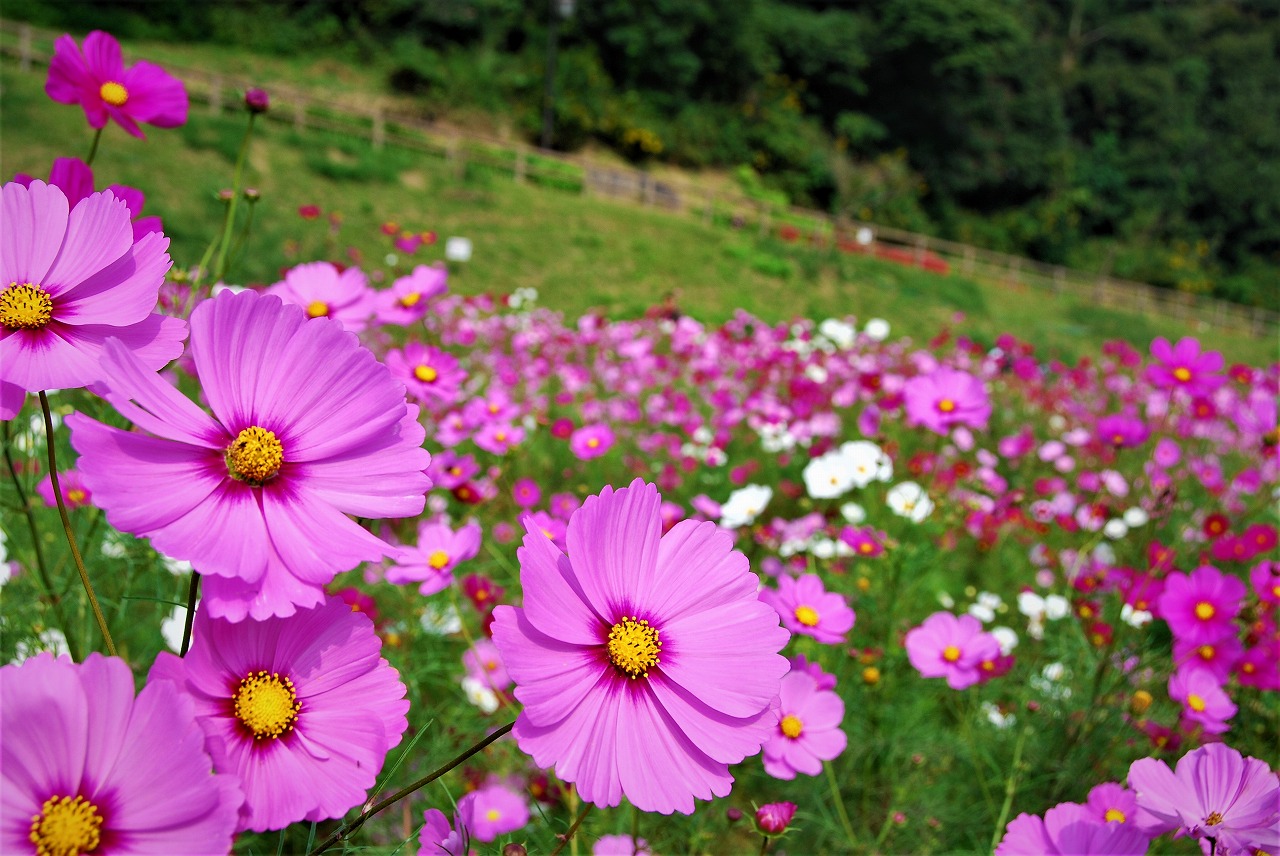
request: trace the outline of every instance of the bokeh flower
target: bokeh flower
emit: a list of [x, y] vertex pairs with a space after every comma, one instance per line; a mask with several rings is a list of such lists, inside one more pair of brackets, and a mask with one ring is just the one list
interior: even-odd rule
[[197, 306], [192, 315], [192, 353], [213, 417], [196, 407], [118, 342], [109, 341], [102, 361], [108, 400], [144, 432], [122, 431], [78, 413], [67, 418], [85, 482], [115, 528], [151, 539], [154, 548], [172, 557], [192, 562], [204, 576], [204, 605], [214, 616], [237, 620], [287, 614], [324, 602], [324, 587], [337, 573], [393, 553], [395, 549], [346, 516], [397, 517], [421, 513], [430, 484], [424, 472], [430, 457], [421, 447], [424, 430], [385, 367], [333, 320], [307, 319], [300, 309], [250, 291], [222, 294]]
[[963, 426], [985, 431], [992, 409], [990, 400], [982, 380], [965, 372], [943, 366], [927, 374], [913, 378], [903, 387], [903, 400], [909, 425], [921, 425], [938, 434], [947, 434], [953, 426]]
[[486, 843], [491, 842], [500, 836], [518, 830], [529, 822], [530, 814], [528, 804], [522, 795], [501, 784], [491, 784], [468, 793], [459, 800], [457, 811], [459, 822], [475, 840]]
[[289, 617], [234, 623], [211, 617], [203, 609], [196, 611], [192, 647], [184, 659], [162, 652], [153, 666], [148, 681], [170, 683], [194, 704], [194, 718], [205, 734], [215, 770], [240, 777], [245, 795], [238, 828], [259, 831], [278, 829], [301, 820], [318, 821], [339, 817], [366, 798], [389, 750], [398, 744], [407, 726], [406, 689], [397, 672], [381, 656], [381, 643], [368, 616], [352, 611], [344, 601], [334, 596], [317, 609], [301, 610]]
[[823, 644], [843, 644], [857, 617], [844, 596], [835, 592], [827, 592], [818, 574], [806, 574], [797, 578], [779, 576], [777, 589], [762, 589], [760, 599], [776, 610], [784, 625], [791, 633], [810, 636]]
[[269, 288], [267, 293], [276, 295], [286, 303], [295, 304], [302, 307], [310, 318], [328, 317], [337, 320], [346, 329], [357, 333], [364, 330], [375, 310], [375, 293], [368, 288], [366, 276], [359, 268], [349, 267], [341, 271], [330, 262], [317, 261], [296, 266], [287, 272], [284, 279]]
[[983, 680], [982, 665], [985, 661], [995, 662], [1001, 655], [998, 639], [984, 631], [979, 620], [967, 614], [958, 617], [942, 610], [931, 615], [920, 625], [907, 633], [904, 642], [911, 663], [924, 678], [945, 677], [950, 688], [960, 690]]
[[583, 800], [602, 806], [617, 806], [624, 795], [641, 811], [692, 813], [695, 800], [727, 795], [733, 781], [727, 766], [758, 752], [778, 720], [774, 704], [788, 662], [777, 654], [789, 637], [772, 609], [757, 599], [758, 578], [751, 572], [746, 557], [732, 549], [732, 537], [708, 522], [684, 520], [663, 535], [657, 488], [638, 479], [628, 487], [589, 497], [569, 520], [567, 556], [538, 529], [528, 528], [519, 555], [525, 607], [499, 606], [494, 612], [493, 637], [516, 684], [515, 695], [524, 705], [513, 732], [519, 746], [541, 767], [555, 766], [559, 779], [575, 783]]
[[193, 721], [193, 705], [170, 684], [148, 684], [135, 696], [133, 673], [123, 660], [91, 653], [81, 665], [43, 652], [20, 665], [0, 667], [0, 793], [0, 850], [6, 853], [38, 853], [42, 856], [103, 852], [135, 854], [229, 852], [243, 795], [234, 775], [210, 775], [211, 763], [202, 731]]
[[762, 755], [765, 772], [777, 779], [793, 780], [798, 772], [814, 776], [821, 774], [822, 762], [833, 760], [844, 751], [848, 740], [841, 727], [845, 704], [834, 691], [821, 689], [813, 676], [803, 671], [792, 671], [783, 678], [780, 690], [779, 722], [775, 732], [764, 746]]

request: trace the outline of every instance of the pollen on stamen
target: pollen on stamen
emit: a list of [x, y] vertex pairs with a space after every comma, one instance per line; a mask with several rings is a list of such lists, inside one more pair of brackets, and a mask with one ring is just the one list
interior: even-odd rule
[[631, 616], [624, 616], [613, 624], [608, 635], [607, 656], [616, 669], [633, 680], [638, 677], [648, 677], [648, 669], [659, 664], [659, 656], [662, 646], [659, 631], [646, 620]]
[[417, 292], [411, 292], [400, 297], [398, 303], [405, 308], [410, 308], [416, 305], [421, 299], [421, 294]]
[[943, 398], [937, 402], [937, 411], [944, 413], [951, 413], [956, 409], [956, 405], [954, 401], [948, 398]]
[[11, 282], [0, 294], [0, 326], [11, 329], [22, 330], [32, 330], [43, 329], [51, 321], [53, 306], [52, 298], [43, 288], [36, 284]]
[[233, 698], [234, 714], [249, 731], [253, 733], [255, 740], [266, 738], [275, 739], [293, 730], [302, 707], [291, 678], [262, 670], [255, 673], [251, 673], [242, 680]]
[[112, 106], [119, 107], [124, 105], [128, 99], [128, 93], [125, 87], [119, 83], [114, 81], [109, 81], [102, 84], [99, 91], [99, 94], [103, 101]]
[[35, 847], [36, 856], [74, 856], [74, 854], [91, 853], [99, 846], [104, 819], [96, 805], [78, 795], [73, 798], [68, 796], [52, 796], [43, 803], [40, 813], [32, 817], [28, 838]]
[[420, 365], [415, 368], [413, 373], [416, 379], [425, 383], [431, 383], [438, 379], [438, 371], [431, 366], [427, 365]]
[[257, 426], [251, 426], [240, 431], [235, 440], [224, 454], [229, 476], [252, 486], [259, 487], [277, 475], [283, 463], [283, 446], [273, 432]]
[[312, 318], [323, 317], [327, 317], [330, 313], [329, 305], [323, 301], [316, 300], [309, 303], [306, 308], [307, 315]]

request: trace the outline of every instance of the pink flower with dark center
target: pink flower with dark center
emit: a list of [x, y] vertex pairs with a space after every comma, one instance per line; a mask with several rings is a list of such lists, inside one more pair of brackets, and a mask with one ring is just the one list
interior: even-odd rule
[[1143, 444], [1149, 437], [1150, 431], [1143, 419], [1130, 413], [1120, 413], [1103, 416], [1099, 419], [1096, 426], [1096, 435], [1100, 443], [1118, 448], [1132, 448]]
[[569, 446], [572, 453], [581, 460], [588, 460], [602, 456], [613, 446], [615, 439], [614, 433], [609, 425], [601, 423], [586, 425], [575, 430], [569, 438]]
[[349, 267], [341, 271], [330, 262], [318, 261], [296, 266], [287, 272], [284, 280], [270, 287], [266, 292], [278, 296], [286, 303], [302, 306], [308, 318], [334, 318], [346, 329], [358, 333], [365, 329], [375, 309], [375, 293], [368, 288], [366, 276], [359, 268]]
[[861, 558], [876, 558], [884, 554], [887, 537], [884, 532], [868, 527], [855, 527], [849, 526], [842, 529], [839, 538], [852, 549], [855, 555]]
[[447, 407], [457, 400], [461, 387], [467, 376], [453, 355], [430, 346], [415, 342], [408, 342], [403, 349], [388, 350], [383, 360], [394, 378], [404, 384], [410, 396], [430, 407]]
[[921, 425], [936, 433], [946, 435], [954, 426], [965, 426], [979, 430], [985, 430], [992, 411], [990, 400], [983, 383], [980, 379], [965, 372], [945, 367], [939, 367], [929, 374], [912, 378], [902, 389], [908, 425]]
[[65, 194], [58, 188], [35, 179], [27, 186], [9, 182], [0, 191], [5, 237], [0, 262], [0, 418], [11, 419], [20, 408], [25, 392], [86, 386], [103, 378], [101, 362], [105, 340], [114, 336], [150, 371], [154, 372], [181, 353], [186, 326], [183, 321], [154, 313], [161, 284], [171, 265], [167, 238], [155, 232], [135, 241], [128, 207], [110, 192], [93, 193], [71, 208]]
[[1002, 655], [997, 638], [983, 631], [981, 622], [973, 616], [967, 614], [957, 617], [943, 610], [931, 615], [920, 625], [907, 633], [904, 642], [911, 664], [926, 678], [945, 677], [950, 688], [960, 690], [983, 680], [982, 664], [986, 661], [994, 662]]
[[843, 594], [826, 591], [820, 576], [816, 574], [806, 574], [796, 578], [780, 575], [777, 590], [763, 588], [759, 594], [760, 600], [776, 610], [786, 628], [792, 633], [810, 636], [823, 644], [843, 644], [857, 617]]
[[540, 488], [535, 480], [528, 478], [523, 478], [516, 481], [512, 488], [512, 497], [518, 507], [528, 509], [538, 504], [542, 495]]
[[1136, 792], [1140, 825], [1152, 836], [1174, 831], [1214, 842], [1218, 853], [1247, 854], [1255, 851], [1276, 852], [1280, 847], [1280, 780], [1264, 761], [1248, 757], [1222, 743], [1209, 743], [1184, 755], [1172, 770], [1161, 760], [1143, 758], [1131, 763], [1128, 776], [1130, 787]]
[[1223, 574], [1212, 566], [1204, 565], [1189, 574], [1173, 573], [1167, 577], [1164, 590], [1158, 601], [1158, 616], [1165, 619], [1176, 638], [1196, 645], [1214, 642], [1224, 636], [1233, 635], [1235, 631], [1234, 619], [1239, 612], [1246, 590], [1244, 583], [1235, 577]]
[[1158, 388], [1182, 390], [1192, 395], [1210, 395], [1227, 381], [1222, 372], [1224, 361], [1220, 353], [1212, 351], [1201, 353], [1199, 341], [1190, 337], [1184, 337], [1174, 346], [1167, 339], [1160, 337], [1152, 341], [1151, 352], [1154, 362], [1146, 368], [1146, 379]]
[[778, 779], [791, 780], [799, 773], [814, 776], [821, 774], [822, 762], [837, 758], [846, 748], [847, 738], [841, 727], [845, 704], [834, 691], [819, 689], [818, 682], [808, 673], [793, 671], [783, 677], [780, 692], [779, 722], [775, 731], [763, 748], [763, 764], [766, 773]]
[[696, 800], [728, 795], [733, 779], [727, 768], [758, 752], [778, 722], [775, 700], [788, 662], [777, 654], [789, 638], [773, 611], [756, 597], [758, 581], [745, 556], [732, 549], [732, 537], [708, 521], [682, 521], [661, 535], [660, 498], [655, 487], [637, 480], [628, 487], [589, 497], [569, 521], [567, 556], [540, 531], [528, 529], [519, 553], [525, 607], [499, 606], [495, 611], [492, 635], [516, 684], [515, 695], [524, 705], [513, 732], [519, 746], [542, 768], [554, 766], [560, 779], [575, 783], [583, 800], [602, 806], [617, 806], [624, 796], [641, 811], [692, 813]]
[[171, 557], [192, 562], [204, 576], [204, 606], [213, 616], [237, 620], [282, 615], [324, 602], [324, 587], [337, 573], [396, 552], [346, 515], [368, 518], [413, 516], [423, 511], [430, 455], [420, 447], [425, 433], [403, 391], [380, 363], [335, 321], [307, 318], [298, 307], [283, 305], [276, 297], [226, 291], [198, 305], [192, 315], [192, 356], [213, 415], [198, 408], [118, 342], [108, 341], [102, 362], [107, 399], [143, 431], [123, 431], [77, 413], [66, 418], [84, 479], [115, 528], [151, 539], [153, 547]]
[[447, 522], [423, 520], [418, 525], [418, 538], [416, 546], [404, 548], [399, 555], [393, 558], [386, 571], [386, 581], [397, 584], [420, 582], [419, 593], [425, 596], [437, 593], [449, 587], [453, 580], [452, 570], [459, 564], [475, 557], [479, 551], [482, 533], [480, 525], [473, 521], [454, 531]]
[[1183, 705], [1182, 719], [1184, 724], [1189, 723], [1199, 724], [1206, 734], [1220, 734], [1230, 730], [1227, 722], [1237, 714], [1237, 708], [1211, 671], [1198, 669], [1180, 669], [1170, 677], [1168, 689], [1170, 698]]
[[243, 795], [236, 777], [210, 774], [212, 765], [190, 701], [169, 684], [148, 684], [135, 696], [133, 673], [122, 659], [91, 653], [81, 665], [43, 652], [16, 666], [0, 667], [0, 791], [0, 851], [7, 853], [71, 854], [106, 853], [139, 854], [229, 852]]
[[407, 691], [396, 670], [380, 657], [381, 643], [369, 619], [335, 596], [316, 609], [301, 610], [289, 617], [233, 623], [210, 617], [202, 608], [196, 612], [192, 647], [184, 659], [162, 652], [149, 673], [149, 682], [169, 684], [194, 703], [194, 719], [204, 731], [215, 771], [238, 776], [246, 793], [238, 829], [259, 831], [278, 829], [298, 821], [335, 819], [364, 800], [390, 749], [397, 745], [407, 727]]
[[1187, 671], [1201, 669], [1210, 673], [1217, 684], [1225, 684], [1237, 662], [1243, 654], [1243, 646], [1235, 636], [1227, 635], [1214, 641], [1195, 644], [1182, 639], [1175, 639], [1173, 645], [1173, 660], [1177, 671]]
[[53, 101], [66, 104], [81, 104], [91, 128], [101, 129], [112, 118], [128, 133], [139, 138], [145, 137], [137, 123], [144, 123], [163, 128], [178, 127], [187, 121], [189, 100], [183, 83], [152, 63], [141, 61], [126, 69], [119, 44], [110, 34], [95, 30], [85, 37], [83, 53], [70, 35], [63, 35], [56, 40], [44, 91]]
[[404, 326], [416, 323], [424, 318], [433, 299], [447, 292], [447, 270], [441, 266], [419, 265], [408, 275], [397, 278], [390, 289], [376, 293], [376, 319], [381, 324]]

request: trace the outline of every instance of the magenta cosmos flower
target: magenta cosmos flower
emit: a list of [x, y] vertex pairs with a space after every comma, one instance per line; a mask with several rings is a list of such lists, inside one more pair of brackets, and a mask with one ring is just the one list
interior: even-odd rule
[[569, 446], [572, 453], [580, 460], [587, 460], [599, 457], [608, 452], [615, 442], [615, 436], [610, 426], [602, 423], [583, 426], [575, 430], [569, 438]]
[[1154, 362], [1146, 368], [1146, 379], [1158, 388], [1183, 390], [1193, 395], [1210, 395], [1227, 381], [1221, 372], [1224, 364], [1222, 354], [1212, 351], [1201, 353], [1199, 341], [1190, 337], [1181, 338], [1176, 345], [1171, 345], [1167, 339], [1160, 337], [1152, 341], [1151, 352]]
[[1073, 803], [1061, 803], [1045, 813], [1044, 817], [1023, 813], [1008, 823], [1005, 834], [995, 852], [996, 856], [1141, 856], [1149, 850], [1150, 837], [1131, 823], [1099, 822], [1088, 807]]
[[684, 520], [661, 535], [660, 498], [655, 486], [636, 480], [629, 487], [589, 497], [568, 522], [567, 557], [538, 529], [528, 527], [519, 556], [525, 607], [500, 606], [494, 611], [493, 636], [524, 706], [513, 732], [519, 746], [544, 768], [554, 765], [559, 779], [575, 783], [583, 799], [600, 806], [618, 806], [623, 796], [643, 811], [692, 813], [695, 799], [728, 795], [733, 781], [727, 767], [757, 753], [778, 722], [775, 701], [788, 662], [777, 653], [789, 640], [774, 611], [756, 598], [759, 582], [744, 555], [732, 549], [732, 537], [709, 522]]
[[983, 680], [983, 662], [994, 662], [1001, 654], [999, 643], [995, 637], [983, 631], [981, 622], [973, 616], [967, 614], [957, 617], [944, 610], [930, 615], [923, 623], [906, 634], [905, 645], [911, 663], [924, 678], [945, 677], [950, 688], [960, 690]]
[[433, 347], [410, 341], [403, 349], [391, 349], [386, 354], [384, 360], [393, 377], [405, 385], [410, 396], [427, 405], [448, 406], [456, 402], [467, 375], [454, 356]]
[[763, 760], [765, 772], [777, 779], [791, 780], [799, 773], [814, 776], [821, 774], [822, 762], [832, 760], [844, 751], [848, 740], [841, 728], [844, 711], [844, 703], [834, 691], [820, 689], [818, 682], [812, 675], [802, 671], [792, 671], [783, 678], [780, 690], [780, 722], [763, 749]]
[[375, 293], [368, 288], [366, 276], [359, 268], [349, 267], [341, 271], [330, 262], [318, 261], [298, 265], [288, 271], [284, 280], [271, 286], [267, 293], [276, 295], [285, 302], [302, 306], [309, 318], [329, 317], [338, 321], [348, 330], [357, 333], [365, 329], [375, 309]]
[[335, 819], [364, 800], [390, 749], [397, 745], [407, 727], [407, 692], [396, 671], [380, 655], [381, 643], [368, 616], [354, 612], [341, 598], [333, 597], [318, 609], [302, 610], [289, 617], [234, 623], [212, 618], [202, 609], [196, 613], [191, 649], [184, 659], [162, 652], [151, 669], [149, 682], [170, 683], [194, 703], [194, 719], [203, 730], [215, 770], [239, 776], [245, 795], [238, 828], [259, 831], [278, 829], [297, 821]]
[[500, 836], [519, 829], [528, 823], [530, 816], [527, 802], [520, 794], [500, 784], [492, 784], [471, 792], [459, 799], [457, 807], [459, 825], [465, 829], [473, 839], [486, 843], [491, 842]]
[[431, 300], [447, 292], [447, 270], [442, 267], [419, 265], [407, 276], [397, 278], [390, 289], [376, 293], [376, 320], [382, 324], [406, 326], [424, 319]]
[[229, 852], [243, 795], [234, 776], [209, 774], [213, 768], [189, 700], [167, 684], [145, 686], [135, 699], [133, 674], [123, 660], [91, 653], [82, 665], [43, 652], [19, 665], [0, 668], [0, 780], [0, 851], [58, 856], [85, 853], [142, 854]]
[[10, 419], [20, 409], [24, 393], [50, 389], [83, 387], [102, 379], [100, 361], [105, 340], [115, 336], [148, 371], [155, 371], [181, 353], [186, 323], [154, 313], [160, 287], [172, 262], [167, 254], [168, 238], [152, 233], [135, 242], [128, 206], [109, 192], [93, 193], [71, 208], [63, 191], [36, 179], [27, 186], [10, 182], [0, 189], [4, 228], [0, 258], [0, 418]]
[[145, 137], [137, 123], [151, 124], [163, 128], [176, 127], [186, 123], [189, 103], [183, 83], [155, 65], [144, 61], [125, 68], [119, 43], [110, 34], [94, 30], [85, 37], [83, 53], [70, 35], [63, 35], [56, 40], [45, 88], [48, 97], [61, 104], [81, 104], [91, 128], [101, 129], [113, 118], [127, 133], [139, 138]]
[[1223, 573], [1211, 566], [1206, 565], [1198, 568], [1190, 574], [1174, 573], [1167, 577], [1164, 589], [1158, 601], [1158, 615], [1166, 620], [1174, 637], [1191, 645], [1210, 644], [1225, 636], [1235, 635], [1234, 620], [1239, 611], [1247, 589], [1241, 580]]
[[946, 435], [953, 426], [961, 425], [984, 431], [993, 410], [982, 380], [965, 372], [945, 367], [939, 367], [929, 374], [914, 377], [904, 385], [903, 396], [908, 425], [921, 425], [936, 433]]
[[192, 564], [204, 575], [204, 605], [213, 616], [237, 620], [283, 615], [324, 602], [324, 587], [338, 573], [397, 551], [346, 516], [373, 518], [417, 515], [423, 510], [429, 455], [421, 447], [424, 431], [399, 386], [369, 352], [333, 320], [306, 318], [302, 310], [270, 296], [226, 291], [198, 305], [192, 315], [191, 353], [212, 417], [180, 394], [119, 343], [109, 342], [103, 360], [108, 400], [143, 431], [122, 431], [76, 413], [67, 418], [85, 482], [115, 528], [151, 539], [157, 551]]
[[419, 593], [425, 596], [445, 590], [453, 582], [453, 569], [461, 562], [474, 558], [478, 553], [481, 542], [481, 526], [474, 521], [464, 525], [455, 532], [447, 522], [423, 520], [418, 524], [418, 541], [416, 547], [405, 547], [387, 568], [386, 581], [397, 584], [420, 582]]
[[1223, 743], [1209, 743], [1184, 755], [1172, 771], [1164, 761], [1148, 758], [1133, 761], [1129, 770], [1129, 785], [1137, 793], [1138, 821], [1152, 836], [1173, 831], [1216, 842], [1216, 852], [1224, 854], [1250, 854], [1257, 850], [1273, 853], [1280, 849], [1280, 779], [1263, 760], [1247, 757]]
[[418, 856], [466, 856], [470, 851], [471, 838], [459, 816], [455, 813], [455, 828], [451, 828], [448, 818], [439, 809], [427, 809], [424, 814], [424, 824], [419, 833], [419, 845]]
[[770, 606], [778, 613], [784, 626], [792, 633], [810, 636], [823, 644], [843, 644], [857, 617], [843, 595], [826, 591], [818, 574], [806, 574], [796, 578], [781, 576], [778, 580], [778, 589], [761, 589], [759, 599]]
[[[50, 171], [48, 183], [62, 190], [72, 208], [94, 192], [94, 176], [91, 168], [77, 158], [56, 158]], [[140, 217], [145, 202], [145, 196], [141, 190], [113, 183], [107, 188], [116, 198], [124, 201], [133, 219], [133, 233], [135, 241], [152, 232], [162, 232], [161, 218], [157, 216]], [[13, 179], [17, 183], [27, 187], [35, 179], [31, 176], [19, 173]]]

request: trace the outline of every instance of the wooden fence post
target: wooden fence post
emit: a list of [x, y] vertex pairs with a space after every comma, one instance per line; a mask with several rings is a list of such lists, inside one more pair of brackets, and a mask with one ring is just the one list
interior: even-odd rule
[[32, 64], [33, 44], [33, 34], [31, 26], [27, 24], [22, 24], [19, 30], [19, 66], [20, 70], [25, 72], [30, 70]]
[[1015, 285], [1020, 284], [1020, 277], [1021, 259], [1015, 257], [1009, 269], [1010, 284]]
[[527, 157], [525, 149], [518, 148], [516, 154], [514, 177], [515, 183], [523, 183], [526, 177], [527, 163]]
[[222, 79], [217, 73], [209, 76], [208, 93], [208, 103], [210, 115], [215, 116], [219, 115], [221, 111], [222, 83]]
[[294, 103], [294, 124], [295, 130], [300, 132], [305, 130], [306, 120], [306, 105], [302, 98], [300, 96]]
[[379, 150], [385, 146], [386, 135], [385, 116], [382, 107], [380, 106], [374, 108], [372, 116], [371, 139], [372, 148]]
[[967, 277], [972, 277], [974, 274], [976, 259], [976, 251], [974, 247], [966, 245], [964, 252], [964, 259], [962, 269], [963, 274]]
[[770, 228], [770, 211], [768, 207], [765, 203], [759, 203], [760, 218], [759, 225], [759, 233], [761, 237], [767, 236]]
[[713, 224], [714, 211], [716, 196], [714, 191], [707, 192], [707, 201], [705, 206], [703, 219], [705, 224], [709, 226]]
[[923, 268], [925, 262], [926, 244], [927, 240], [923, 235], [918, 235], [914, 237], [913, 258], [913, 266]]
[[1066, 269], [1060, 266], [1055, 266], [1053, 279], [1054, 283], [1053, 287], [1055, 294], [1061, 296], [1065, 290], [1066, 278]]

